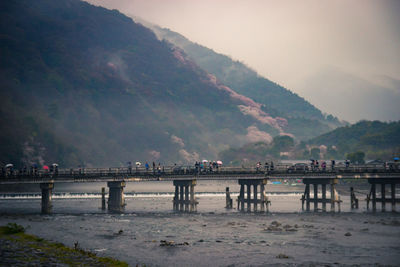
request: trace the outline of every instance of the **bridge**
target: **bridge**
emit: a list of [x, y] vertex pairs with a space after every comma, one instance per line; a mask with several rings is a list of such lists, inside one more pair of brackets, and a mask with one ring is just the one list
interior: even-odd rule
[[[310, 212], [310, 204], [314, 203], [314, 210], [318, 211], [318, 204], [322, 203], [322, 210], [326, 212], [326, 204], [330, 204], [333, 212], [337, 203], [339, 210], [341, 201], [335, 187], [340, 179], [366, 179], [371, 185], [371, 189], [367, 199], [367, 207], [372, 201], [372, 210], [376, 211], [376, 203], [381, 201], [384, 212], [386, 203], [392, 203], [392, 211], [400, 200], [396, 195], [396, 186], [400, 184], [400, 165], [367, 165], [335, 166], [328, 168], [318, 168], [306, 165], [299, 165], [279, 164], [272, 167], [224, 167], [220, 166], [203, 168], [191, 166], [160, 166], [155, 168], [131, 167], [103, 168], [82, 168], [60, 169], [56, 165], [49, 169], [39, 170], [35, 168], [19, 170], [8, 168], [3, 170], [0, 176], [0, 184], [33, 183], [39, 184], [42, 191], [42, 213], [51, 213], [52, 205], [52, 192], [55, 183], [64, 182], [78, 183], [87, 182], [107, 182], [109, 190], [108, 209], [115, 212], [123, 212], [125, 204], [123, 189], [127, 182], [134, 181], [164, 180], [172, 181], [175, 188], [175, 194], [173, 200], [173, 209], [180, 211], [195, 211], [198, 203], [195, 197], [194, 188], [198, 180], [237, 180], [240, 186], [240, 193], [237, 200], [239, 210], [267, 212], [270, 202], [266, 196], [265, 190], [268, 180], [281, 179], [287, 180], [300, 178], [305, 185], [305, 190], [301, 200], [303, 209], [306, 204], [306, 210]], [[226, 208], [232, 208], [232, 201], [227, 187], [226, 198]], [[358, 207], [358, 201], [352, 190], [351, 197], [352, 208]], [[105, 191], [103, 187], [102, 196], [103, 209], [105, 207]], [[390, 186], [390, 198], [386, 197], [386, 186]], [[377, 184], [381, 187], [380, 197], [377, 197]], [[330, 198], [327, 198], [327, 186], [330, 186]], [[317, 197], [320, 186], [322, 197]], [[311, 186], [313, 186], [313, 195], [311, 195]]]

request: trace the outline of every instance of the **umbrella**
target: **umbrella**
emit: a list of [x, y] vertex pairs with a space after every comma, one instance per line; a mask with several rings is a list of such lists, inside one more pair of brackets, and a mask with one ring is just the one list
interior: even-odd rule
[[218, 160], [220, 161], [217, 161], [218, 166], [219, 165], [222, 165], [223, 164], [222, 161]]
[[46, 164], [45, 166], [43, 166], [44, 171], [45, 170], [49, 170], [49, 168]]
[[5, 168], [13, 167], [13, 164], [8, 164], [4, 166], [7, 167]]
[[139, 167], [141, 166], [141, 162], [136, 162], [136, 166]]
[[207, 163], [209, 161], [207, 160], [202, 160], [203, 163]]
[[396, 157], [395, 156], [394, 161], [399, 161], [399, 157]]
[[58, 167], [58, 164], [57, 163], [53, 163], [52, 166], [54, 167]]

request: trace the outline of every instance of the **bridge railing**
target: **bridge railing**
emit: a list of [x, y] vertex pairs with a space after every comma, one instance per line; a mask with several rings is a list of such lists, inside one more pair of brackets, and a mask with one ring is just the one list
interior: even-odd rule
[[193, 166], [161, 166], [151, 167], [147, 169], [144, 167], [122, 167], [100, 168], [83, 168], [55, 169], [51, 172], [47, 170], [20, 171], [16, 170], [4, 170], [0, 173], [0, 177], [7, 178], [7, 177], [24, 178], [30, 177], [33, 178], [81, 178], [124, 177], [147, 177], [172, 176], [215, 175], [226, 176], [230, 175], [253, 174], [258, 175], [263, 174], [268, 175], [288, 173], [289, 174], [308, 174], [313, 173], [330, 174], [363, 173], [377, 173], [400, 172], [399, 164], [390, 166], [368, 164], [360, 165], [352, 165], [348, 166], [338, 165], [333, 168], [329, 165], [326, 169], [316, 168], [310, 165], [304, 165], [299, 168], [291, 164], [276, 164], [273, 168], [262, 166], [249, 166], [231, 167], [227, 166], [209, 167], [202, 168]]

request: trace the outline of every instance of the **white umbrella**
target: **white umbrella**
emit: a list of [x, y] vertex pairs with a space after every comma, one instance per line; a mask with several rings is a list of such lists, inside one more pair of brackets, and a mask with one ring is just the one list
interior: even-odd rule
[[136, 166], [139, 167], [141, 166], [141, 162], [136, 162]]
[[53, 163], [52, 166], [54, 167], [58, 167], [58, 164], [57, 163]]
[[202, 160], [203, 163], [207, 163], [209, 161], [207, 160]]
[[13, 167], [15, 165], [11, 164], [9, 164], [5, 165], [6, 168]]
[[220, 161], [217, 161], [218, 166], [219, 165], [222, 165], [223, 164], [222, 161], [218, 160]]

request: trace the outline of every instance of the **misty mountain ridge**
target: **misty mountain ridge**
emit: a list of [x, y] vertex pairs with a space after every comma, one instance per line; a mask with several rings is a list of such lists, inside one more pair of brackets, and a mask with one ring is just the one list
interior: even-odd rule
[[[135, 17], [139, 22], [152, 29], [161, 40], [166, 40], [170, 42], [175, 46], [179, 47], [197, 64], [208, 72], [213, 75], [222, 83], [240, 94], [250, 98], [261, 104], [264, 111], [272, 116], [282, 117], [288, 120], [288, 131], [292, 132], [298, 139], [306, 139], [313, 135], [317, 135], [343, 125], [342, 123], [332, 116], [323, 115], [318, 109], [302, 98], [283, 87], [261, 76], [256, 72], [242, 63], [231, 59], [227, 56], [217, 53], [210, 49], [198, 44], [191, 42], [183, 36], [168, 29], [165, 29]], [[303, 127], [298, 127], [301, 123]], [[313, 129], [308, 132], [307, 129]]]
[[1, 18], [0, 22], [1, 54], [0, 64], [1, 96], [0, 118], [3, 128], [0, 134], [0, 161], [5, 164], [11, 162], [17, 164], [48, 163], [57, 162], [62, 166], [99, 166], [124, 165], [129, 161], [152, 161], [190, 163], [203, 158], [216, 159], [219, 152], [227, 148], [255, 141], [270, 142], [275, 135], [292, 135], [287, 118], [269, 115], [262, 104], [231, 89], [189, 59], [183, 51], [157, 39], [153, 32], [115, 10], [109, 10], [76, 0], [53, 1], [49, 0], [30, 1], [26, 0], [16, 1], [12, 0], [0, 3]]
[[[217, 159], [221, 151], [255, 142], [273, 144], [275, 137], [280, 136], [303, 140], [325, 133], [341, 124], [335, 117], [324, 115], [301, 97], [262, 77], [243, 64], [186, 40], [186, 49], [158, 39], [152, 31], [115, 10], [109, 10], [76, 0], [50, 1], [11, 0], [0, 4], [0, 30], [1, 48], [0, 71], [2, 104], [0, 108], [0, 120], [4, 128], [0, 135], [0, 162], [22, 164], [59, 162], [61, 166], [96, 166], [125, 165], [129, 161], [157, 161], [165, 163], [191, 164], [202, 159]], [[167, 31], [172, 36], [181, 36]]]
[[[302, 86], [305, 95], [314, 103], [319, 107], [323, 107], [327, 112], [331, 112], [340, 117], [344, 117], [353, 122], [365, 119], [371, 120], [378, 119], [382, 119], [388, 121], [395, 121], [400, 120], [400, 110], [399, 106], [400, 100], [400, 81], [389, 76], [360, 77], [360, 76], [333, 66], [327, 66], [305, 80]], [[340, 105], [341, 111], [337, 112], [337, 105]]]
[[308, 160], [311, 158], [315, 159], [328, 160], [334, 159], [339, 160], [345, 159], [350, 153], [360, 152], [364, 153], [366, 160], [375, 160], [392, 161], [394, 157], [398, 157], [400, 153], [400, 121], [395, 122], [367, 121], [361, 121], [352, 125], [338, 128], [332, 131], [311, 139], [305, 142], [295, 143], [294, 140], [287, 136], [276, 136], [271, 143], [259, 142], [248, 143], [243, 146], [225, 150], [220, 153], [220, 158], [226, 162], [231, 164], [238, 165], [245, 163], [263, 162], [276, 159], [298, 159]]

